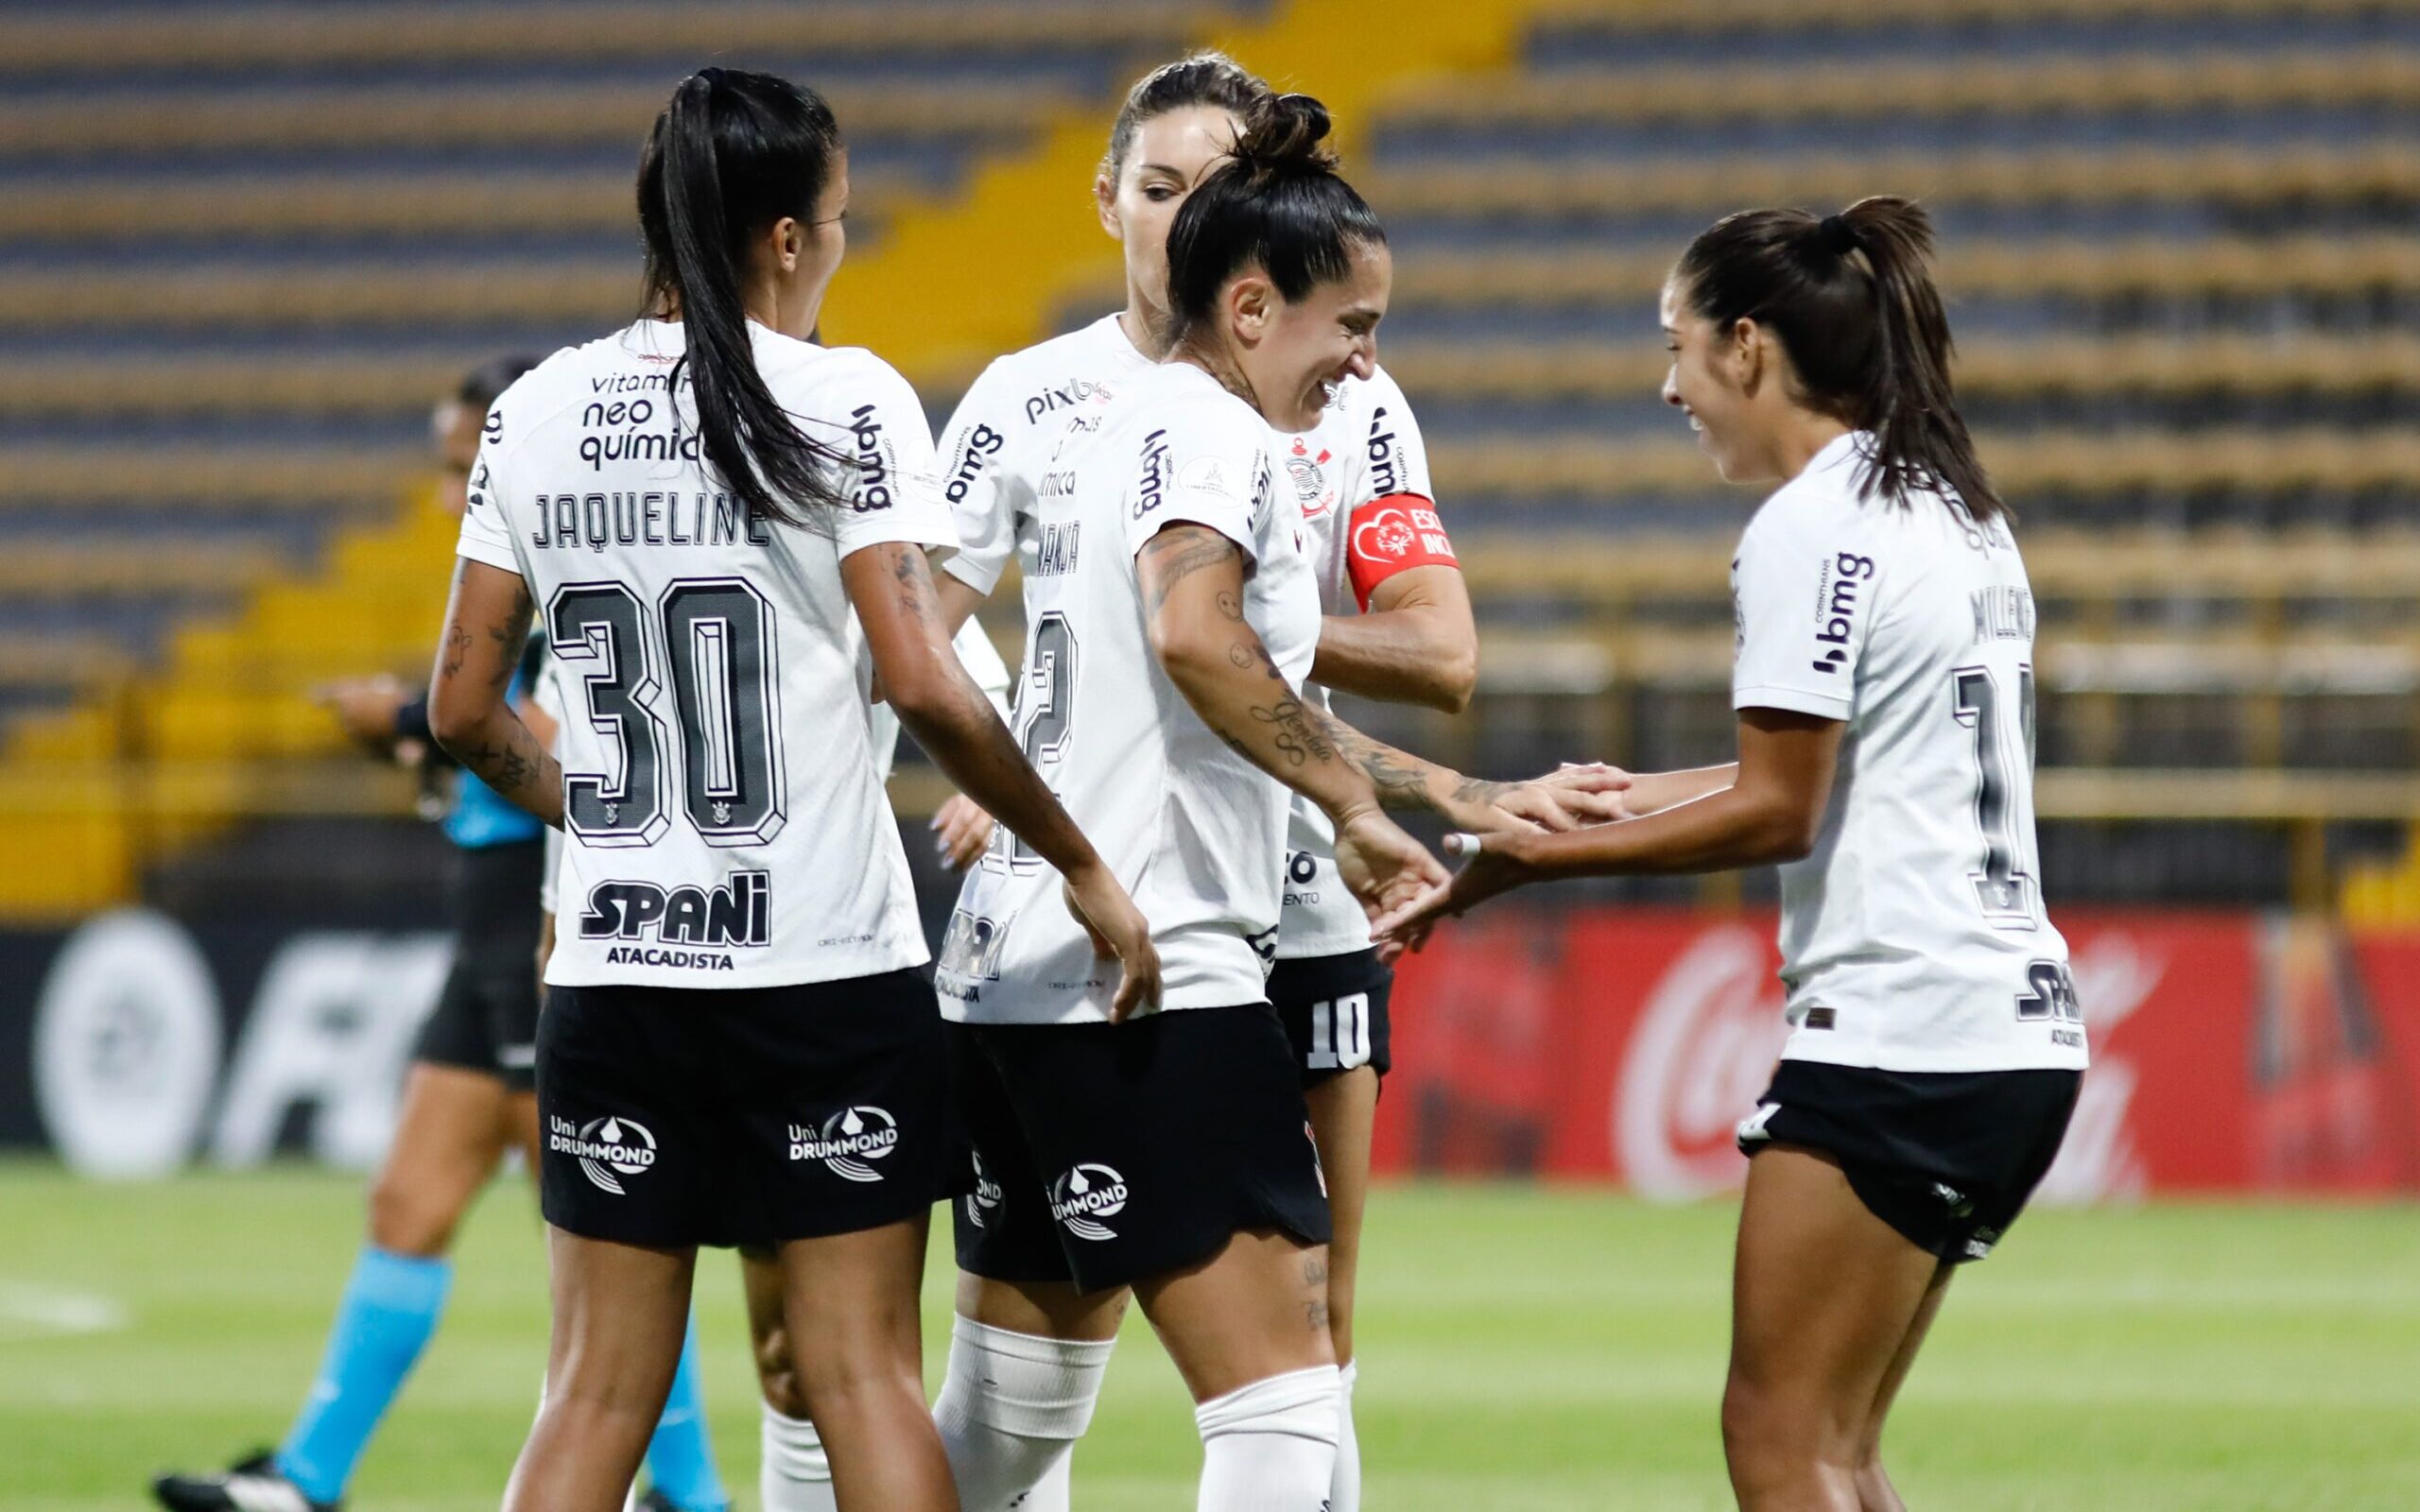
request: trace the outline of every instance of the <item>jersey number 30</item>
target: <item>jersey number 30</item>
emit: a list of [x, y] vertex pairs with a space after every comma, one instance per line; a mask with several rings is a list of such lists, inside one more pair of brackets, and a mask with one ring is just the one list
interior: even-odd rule
[[584, 680], [588, 722], [619, 754], [617, 772], [565, 774], [565, 825], [591, 847], [642, 847], [655, 844], [670, 828], [670, 779], [666, 757], [667, 724], [659, 712], [665, 668], [674, 695], [670, 730], [680, 738], [682, 803], [687, 820], [709, 846], [760, 845], [780, 832], [786, 801], [772, 607], [753, 587], [737, 578], [680, 579], [667, 586], [652, 614], [623, 583], [569, 584], [555, 593], [546, 618], [552, 647], [566, 674]]

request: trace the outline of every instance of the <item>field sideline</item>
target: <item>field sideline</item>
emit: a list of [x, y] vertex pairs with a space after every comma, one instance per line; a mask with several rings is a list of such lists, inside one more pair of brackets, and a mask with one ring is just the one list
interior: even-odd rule
[[[2168, 1207], [2031, 1215], [1999, 1256], [1963, 1278], [1899, 1414], [1891, 1454], [1912, 1506], [1968, 1512], [2385, 1510], [2420, 1502], [2420, 1208]], [[1724, 1349], [1730, 1207], [1652, 1209], [1587, 1191], [1417, 1185], [1379, 1193], [1363, 1296], [1360, 1418], [1372, 1512], [1725, 1508], [1714, 1415]], [[43, 1165], [0, 1167], [0, 1503], [12, 1512], [123, 1512], [157, 1468], [208, 1466], [279, 1435], [304, 1388], [358, 1234], [359, 1181], [302, 1169], [118, 1187], [80, 1184]], [[545, 1329], [539, 1229], [518, 1184], [493, 1191], [463, 1235], [450, 1314], [353, 1490], [357, 1512], [470, 1512], [492, 1508], [536, 1400]], [[1188, 1507], [1198, 1450], [1183, 1392], [1137, 1317], [1077, 1464], [1077, 1506], [1086, 1512]], [[730, 1260], [709, 1255], [700, 1289], [717, 1452], [743, 1507], [754, 1506], [756, 1417]], [[937, 1251], [928, 1295], [927, 1355], [937, 1369], [946, 1319], [946, 1254]]]

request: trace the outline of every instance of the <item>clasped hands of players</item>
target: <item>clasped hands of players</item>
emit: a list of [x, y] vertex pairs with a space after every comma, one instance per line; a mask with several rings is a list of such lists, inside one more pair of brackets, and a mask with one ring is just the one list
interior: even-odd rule
[[[1456, 829], [1446, 839], [1447, 854], [1469, 854], [1474, 860], [1456, 875], [1374, 805], [1340, 819], [1337, 827], [1339, 873], [1374, 920], [1382, 955], [1389, 960], [1423, 943], [1440, 912], [1457, 913], [1515, 884], [1518, 879], [1503, 852], [1481, 849], [1479, 836], [1560, 833], [1633, 816], [1625, 797], [1634, 780], [1629, 772], [1604, 764], [1567, 764], [1554, 772], [1526, 782], [1467, 781], [1436, 803], [1436, 812]], [[953, 795], [931, 820], [939, 857], [954, 871], [974, 864], [990, 843], [994, 820], [965, 795]], [[1069, 905], [1080, 919], [1085, 917], [1071, 885]], [[1096, 930], [1095, 945], [1103, 957], [1111, 954]], [[1420, 920], [1408, 930], [1403, 920]]]

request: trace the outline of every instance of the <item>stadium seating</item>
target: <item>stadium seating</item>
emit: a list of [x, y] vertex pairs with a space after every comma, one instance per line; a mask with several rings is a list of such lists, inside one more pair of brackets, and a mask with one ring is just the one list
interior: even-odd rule
[[853, 146], [852, 239], [862, 264], [899, 214], [950, 198], [975, 163], [1027, 149], [1056, 115], [1096, 111], [1128, 75], [1258, 6], [1255, 0], [1142, 0], [1115, 7], [1011, 0], [914, 0], [902, 4], [582, 4], [112, 7], [78, 12], [0, 6], [0, 803], [13, 829], [0, 911], [72, 912], [126, 892], [143, 857], [240, 812], [400, 810], [406, 787], [342, 756], [333, 724], [302, 696], [314, 680], [423, 662], [434, 633], [452, 527], [406, 490], [424, 472], [429, 405], [473, 363], [510, 350], [541, 353], [629, 318], [639, 295], [630, 185], [638, 145], [672, 82], [706, 60], [792, 72], [826, 86]]
[[[1701, 757], [1722, 737], [1723, 544], [1754, 496], [1721, 487], [1662, 403], [1656, 295], [1686, 237], [1728, 209], [1910, 193], [1937, 215], [1967, 413], [2023, 520], [2046, 618], [2044, 755], [2108, 777], [2045, 780], [2045, 813], [2108, 814], [2156, 796], [2125, 774], [2237, 770], [2239, 815], [2314, 823], [2398, 813], [2390, 775], [2419, 761], [2420, 449], [2410, 427], [2420, 361], [2420, 0], [1471, 0], [1391, 26], [1372, 0], [732, 4], [680, 8], [523, 0], [476, 8], [233, 6], [49, 14], [0, 6], [0, 801], [73, 809], [51, 774], [98, 756], [179, 762], [178, 823], [290, 792], [341, 808], [400, 802], [395, 787], [338, 792], [328, 725], [296, 696], [309, 679], [420, 654], [443, 524], [395, 501], [420, 465], [427, 402], [471, 359], [591, 335], [633, 307], [629, 167], [663, 88], [707, 51], [825, 80], [853, 139], [855, 260], [835, 297], [843, 336], [865, 313], [939, 412], [989, 354], [1093, 316], [1115, 293], [1115, 258], [1076, 206], [1118, 81], [1138, 65], [1210, 39], [1338, 105], [1353, 175], [1388, 220], [1399, 271], [1382, 354], [1415, 400], [1488, 629], [1483, 739], [1407, 717], [1401, 730], [1509, 752], [1543, 730], [1642, 759]], [[996, 282], [959, 276], [988, 240], [1047, 254], [998, 260]], [[2331, 789], [2278, 786], [2296, 767], [2340, 774]]]

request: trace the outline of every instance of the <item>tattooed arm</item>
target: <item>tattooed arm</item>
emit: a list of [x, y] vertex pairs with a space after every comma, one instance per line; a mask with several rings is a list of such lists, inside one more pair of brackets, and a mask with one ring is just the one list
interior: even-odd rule
[[458, 560], [442, 637], [428, 693], [431, 732], [449, 754], [508, 799], [551, 826], [562, 823], [562, 781], [559, 764], [507, 700], [506, 694], [523, 655], [534, 609], [525, 584], [518, 575], [462, 558]]
[[1171, 679], [1206, 724], [1235, 749], [1339, 818], [1372, 802], [1394, 810], [1426, 809], [1461, 828], [1487, 833], [1511, 829], [1571, 829], [1577, 821], [1618, 816], [1617, 790], [1628, 779], [1606, 768], [1578, 768], [1552, 785], [1473, 780], [1375, 741], [1305, 698], [1286, 679], [1243, 614], [1245, 558], [1235, 541], [1205, 526], [1182, 523], [1159, 531], [1138, 552], [1137, 568], [1153, 650]]
[[840, 561], [841, 579], [868, 639], [876, 675], [902, 725], [958, 787], [1026, 842], [1066, 879], [1070, 908], [1094, 935], [1097, 950], [1118, 956], [1126, 971], [1112, 1014], [1120, 1020], [1139, 1005], [1156, 1005], [1160, 993], [1159, 964], [1147, 923], [1094, 848], [1028, 763], [991, 702], [958, 659], [925, 551], [913, 543], [882, 543], [855, 551]]
[[1135, 558], [1151, 648], [1163, 670], [1206, 725], [1244, 758], [1319, 804], [1337, 823], [1339, 862], [1345, 881], [1374, 917], [1444, 880], [1443, 866], [1381, 813], [1381, 787], [1340, 742], [1360, 737], [1306, 702], [1287, 680], [1244, 616], [1245, 558], [1237, 543], [1207, 526], [1178, 523], [1157, 532], [1142, 544]]

